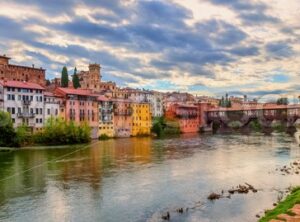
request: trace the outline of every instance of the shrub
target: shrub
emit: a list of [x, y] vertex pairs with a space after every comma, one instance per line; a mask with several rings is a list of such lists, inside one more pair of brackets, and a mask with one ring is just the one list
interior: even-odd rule
[[36, 143], [44, 144], [49, 145], [63, 145], [81, 143], [85, 143], [90, 142], [91, 138], [90, 139], [91, 128], [85, 123], [81, 125], [77, 125], [73, 122], [68, 122], [60, 118], [54, 118], [50, 117], [47, 121], [44, 127], [43, 131], [36, 133], [34, 137]]
[[13, 127], [13, 125], [11, 117], [9, 113], [8, 112], [0, 111], [0, 146], [3, 147], [11, 147], [18, 146], [20, 145], [16, 144], [15, 137], [16, 139], [16, 133]]
[[107, 140], [111, 138], [106, 134], [101, 134], [98, 139], [101, 140]]

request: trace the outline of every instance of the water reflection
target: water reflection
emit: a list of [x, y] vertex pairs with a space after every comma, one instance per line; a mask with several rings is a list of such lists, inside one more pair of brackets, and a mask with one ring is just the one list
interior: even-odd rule
[[[88, 146], [79, 146], [70, 148], [44, 149], [27, 149], [9, 153], [0, 153], [0, 220], [7, 221], [135, 221], [159, 221], [161, 213], [166, 210], [173, 212], [179, 207], [191, 207], [196, 205], [200, 200], [201, 206], [183, 215], [172, 214], [173, 221], [206, 221], [255, 221], [254, 215], [263, 209], [270, 207], [277, 197], [276, 189], [283, 189], [291, 185], [296, 185], [300, 184], [300, 179], [298, 175], [283, 176], [275, 172], [275, 168], [286, 164], [300, 156], [299, 148], [292, 137], [281, 135], [267, 137], [255, 135], [248, 136], [242, 135], [196, 135], [188, 134], [180, 137], [155, 140], [148, 138], [128, 138], [98, 142]], [[256, 194], [239, 195], [212, 203], [205, 200], [210, 192], [229, 188], [247, 182], [262, 190]]]

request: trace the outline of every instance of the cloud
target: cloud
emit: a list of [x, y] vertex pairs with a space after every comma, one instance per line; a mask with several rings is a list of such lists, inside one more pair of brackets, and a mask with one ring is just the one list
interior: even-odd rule
[[[282, 89], [282, 85], [270, 81], [271, 71], [281, 68], [281, 75], [288, 80], [285, 84], [291, 81], [299, 82], [299, 53], [300, 49], [298, 19], [297, 14], [287, 13], [282, 13], [279, 6], [270, 3], [266, 0], [257, 1], [227, 0], [203, 0], [199, 1], [189, 0], [184, 4], [180, 1], [154, 0], [102, 0], [98, 1], [88, 0], [63, 0], [45, 1], [31, 0], [27, 1], [16, 0], [0, 2], [0, 27], [1, 37], [0, 52], [8, 54], [19, 64], [37, 64], [47, 69], [47, 77], [53, 77], [59, 73], [62, 66], [66, 65], [71, 68], [76, 66], [80, 69], [87, 69], [89, 61], [101, 63], [104, 80], [112, 80], [123, 86], [156, 86], [159, 90], [165, 86], [156, 83], [168, 82], [172, 89], [183, 89], [195, 92], [197, 89], [211, 93], [229, 90], [238, 91], [251, 87], [259, 93], [270, 92], [289, 91], [289, 85]], [[256, 92], [249, 90], [245, 91], [253, 94]], [[293, 2], [295, 4], [300, 6], [300, 2]]]

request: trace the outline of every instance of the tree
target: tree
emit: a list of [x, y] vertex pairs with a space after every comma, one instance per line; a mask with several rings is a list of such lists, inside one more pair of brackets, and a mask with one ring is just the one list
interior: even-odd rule
[[288, 98], [284, 97], [285, 98], [279, 98], [277, 101], [277, 105], [288, 105]]
[[68, 81], [69, 83], [68, 74], [67, 68], [68, 67], [64, 66], [61, 73], [61, 87], [65, 87], [64, 88], [68, 87]]
[[52, 85], [51, 84], [51, 83], [49, 79], [46, 79], [46, 86]]
[[78, 75], [77, 74], [77, 68], [75, 67], [73, 76], [72, 80], [73, 84], [73, 87], [76, 89], [81, 87]]
[[0, 111], [0, 147], [9, 147], [18, 145], [15, 142], [16, 133], [13, 127], [13, 123], [10, 115], [8, 112]]

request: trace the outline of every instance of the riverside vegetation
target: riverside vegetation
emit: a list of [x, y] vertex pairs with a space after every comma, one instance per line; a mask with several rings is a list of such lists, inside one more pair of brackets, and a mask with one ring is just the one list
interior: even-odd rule
[[48, 119], [42, 131], [32, 133], [29, 128], [25, 125], [20, 126], [15, 129], [13, 127], [13, 123], [10, 114], [7, 112], [0, 111], [0, 147], [18, 147], [30, 145], [35, 145], [39, 144], [44, 145], [65, 145], [72, 144], [87, 143], [91, 141], [90, 135], [91, 131], [90, 127], [86, 123], [78, 125], [73, 122], [68, 122], [60, 118], [54, 118], [52, 117]]

